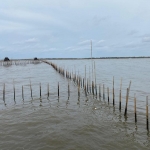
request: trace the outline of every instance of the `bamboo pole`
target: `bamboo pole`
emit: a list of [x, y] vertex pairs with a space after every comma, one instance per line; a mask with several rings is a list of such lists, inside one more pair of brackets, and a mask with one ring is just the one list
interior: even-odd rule
[[31, 97], [32, 99], [32, 88], [31, 79], [30, 81], [30, 85]]
[[14, 101], [15, 99], [15, 84], [13, 79], [13, 85], [14, 97]]
[[95, 89], [96, 97], [97, 99], [97, 85], [95, 85]]
[[90, 65], [89, 67], [89, 93], [91, 93], [91, 80], [90, 69]]
[[5, 101], [5, 84], [4, 82], [3, 89], [3, 101]]
[[121, 112], [121, 95], [122, 83], [122, 77], [121, 79], [120, 88], [119, 101], [119, 109]]
[[113, 106], [115, 105], [115, 101], [114, 88], [114, 75], [113, 77]]
[[108, 104], [109, 102], [109, 87], [107, 87], [107, 91], [108, 99]]
[[103, 99], [105, 99], [105, 85], [103, 83]]
[[22, 87], [22, 98], [24, 101], [24, 95], [23, 84]]
[[96, 84], [97, 86], [96, 81], [96, 72], [95, 61], [94, 62], [94, 70], [95, 82], [95, 92], [97, 97], [97, 87]]
[[127, 87], [126, 99], [126, 104], [125, 109], [124, 116], [127, 116], [127, 111], [128, 99], [128, 94], [129, 96], [128, 92], [129, 94], [129, 89]]
[[94, 82], [92, 80], [92, 92], [94, 96]]
[[88, 78], [87, 81], [87, 93], [89, 93], [88, 84]]
[[83, 89], [84, 87], [84, 77], [83, 79]]
[[59, 81], [58, 83], [58, 98], [59, 96]]
[[148, 95], [146, 98], [146, 128], [148, 132], [149, 130], [149, 124], [148, 111]]
[[41, 82], [40, 84], [40, 98], [41, 96]]
[[78, 84], [78, 97], [80, 97], [80, 86]]
[[99, 83], [99, 97], [101, 100], [101, 85]]
[[[85, 85], [85, 90], [84, 88], [85, 92], [85, 96], [87, 97], [87, 93], [86, 84]], [[85, 83], [86, 83], [86, 82], [85, 81]]]
[[134, 108], [135, 120], [135, 124], [137, 122], [137, 118], [136, 107], [136, 97], [134, 93]]
[[49, 82], [47, 85], [47, 94], [49, 98]]
[[68, 99], [70, 96], [70, 90], [69, 81], [68, 84]]
[[85, 67], [85, 85], [84, 90], [86, 87], [86, 64]]

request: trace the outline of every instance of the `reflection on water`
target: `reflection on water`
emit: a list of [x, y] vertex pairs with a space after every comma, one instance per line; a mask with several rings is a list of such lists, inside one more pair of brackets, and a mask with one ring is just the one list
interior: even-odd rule
[[[85, 93], [82, 89], [78, 98], [78, 90], [76, 85], [74, 85], [72, 81], [69, 81], [70, 87], [70, 97], [68, 97], [68, 80], [61, 76], [50, 66], [44, 63], [36, 65], [31, 64], [24, 66], [16, 66], [4, 67], [0, 66], [0, 116], [0, 144], [2, 150], [15, 149], [34, 149], [38, 150], [61, 149], [67, 150], [74, 149], [124, 149], [149, 149], [150, 143], [150, 136], [146, 129], [145, 102], [146, 97], [149, 93], [150, 86], [149, 81], [149, 75], [150, 69], [149, 67], [150, 59], [129, 59], [125, 60], [95, 60], [96, 64], [96, 70], [97, 84], [105, 84], [105, 87], [109, 87], [112, 91], [112, 83], [113, 75], [115, 78], [115, 106], [113, 106], [112, 99], [112, 93], [110, 93], [110, 100], [108, 104], [107, 95], [105, 93], [105, 99], [91, 95], [85, 96]], [[91, 61], [85, 60], [55, 60], [53, 62], [72, 71], [76, 68], [83, 77], [85, 73], [84, 70], [85, 64], [87, 67], [91, 65]], [[130, 79], [132, 82], [127, 117], [124, 117], [125, 99], [126, 89], [129, 85]], [[119, 110], [119, 100], [120, 80], [123, 77], [122, 106], [121, 113]], [[137, 123], [135, 124], [133, 105], [133, 98], [135, 92], [137, 96]], [[3, 101], [2, 91], [4, 82], [6, 85], [6, 94], [5, 101]], [[16, 93], [15, 101], [13, 95], [13, 80], [14, 78]], [[59, 81], [60, 87], [60, 95], [58, 98], [57, 87]], [[24, 87], [24, 99], [22, 99], [22, 84]], [[47, 85], [49, 82], [49, 98], [47, 94]], [[32, 84], [32, 96], [31, 98], [30, 83], [30, 79]], [[40, 89], [39, 84], [41, 81], [41, 98], [40, 95]], [[89, 75], [90, 70], [87, 70], [87, 78]]]

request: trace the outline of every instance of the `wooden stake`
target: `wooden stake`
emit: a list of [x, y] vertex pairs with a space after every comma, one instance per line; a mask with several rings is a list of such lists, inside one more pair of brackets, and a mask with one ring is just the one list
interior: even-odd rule
[[15, 86], [14, 81], [13, 79], [13, 84], [14, 96], [14, 101], [15, 99]]
[[92, 80], [92, 92], [94, 96], [94, 82]]
[[103, 99], [105, 99], [105, 85], [103, 83]]
[[47, 85], [47, 94], [49, 98], [49, 82]]
[[69, 81], [68, 84], [68, 99], [70, 96], [70, 90]]
[[86, 64], [85, 67], [85, 87], [83, 88], [86, 88]]
[[3, 89], [3, 101], [5, 101], [5, 84], [4, 82]]
[[101, 100], [101, 85], [99, 83], [99, 97]]
[[40, 98], [41, 96], [41, 82], [40, 84]]
[[88, 78], [87, 81], [87, 94], [89, 92], [88, 87]]
[[146, 126], [148, 132], [149, 130], [149, 125], [148, 112], [148, 95], [146, 98]]
[[107, 91], [108, 99], [108, 104], [109, 102], [109, 87], [107, 87]]
[[22, 98], [24, 101], [24, 94], [23, 85], [22, 88]]
[[59, 96], [59, 81], [58, 83], [58, 98]]
[[124, 116], [127, 116], [127, 109], [128, 101], [128, 97], [129, 89], [127, 87], [126, 99], [126, 104], [125, 109]]
[[95, 85], [95, 89], [96, 97], [97, 99], [97, 85]]
[[122, 82], [122, 77], [121, 80], [120, 88], [119, 101], [119, 109], [121, 113], [121, 94]]
[[85, 83], [85, 90], [84, 88], [85, 92], [85, 96], [87, 96], [87, 92], [86, 85]]
[[78, 97], [80, 97], [80, 88], [78, 84]]
[[31, 79], [30, 81], [30, 86], [31, 96], [32, 98], [32, 90]]
[[137, 118], [136, 107], [136, 98], [134, 94], [134, 108], [135, 120], [135, 124], [137, 122]]
[[113, 78], [113, 107], [115, 105], [115, 101], [114, 90], [114, 76]]

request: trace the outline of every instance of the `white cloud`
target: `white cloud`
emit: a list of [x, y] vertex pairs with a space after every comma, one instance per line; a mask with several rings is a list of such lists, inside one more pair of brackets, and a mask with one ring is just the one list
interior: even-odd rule
[[91, 40], [84, 40], [86, 41], [79, 42], [78, 45], [81, 46], [90, 45], [91, 44]]
[[101, 40], [96, 43], [95, 44], [96, 47], [104, 47], [104, 44], [105, 40]]
[[36, 38], [29, 38], [29, 39], [21, 41], [15, 42], [13, 42], [13, 45], [18, 45], [27, 44], [31, 44], [29, 43], [33, 44], [31, 43], [37, 43], [39, 40]]
[[16, 30], [20, 31], [18, 30], [25, 30], [31, 28], [29, 26], [20, 22], [16, 21], [5, 20], [1, 19], [0, 22], [0, 32], [17, 31]]

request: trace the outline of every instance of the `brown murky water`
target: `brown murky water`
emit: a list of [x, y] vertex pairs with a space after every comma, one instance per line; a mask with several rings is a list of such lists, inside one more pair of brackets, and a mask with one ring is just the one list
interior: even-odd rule
[[[109, 105], [107, 100], [96, 98], [91, 95], [85, 96], [83, 89], [80, 98], [78, 98], [78, 93], [77, 86], [71, 81], [69, 81], [71, 93], [69, 99], [68, 97], [67, 88], [68, 80], [63, 77], [59, 74], [50, 66], [44, 63], [33, 65], [35, 64], [29, 64], [25, 66], [14, 66], [6, 67], [0, 66], [0, 86], [1, 84], [0, 93], [0, 149], [5, 150], [13, 150], [11, 149], [20, 150], [24, 149], [31, 150], [38, 150], [61, 149], [67, 150], [76, 149], [86, 150], [101, 149], [149, 149], [150, 145], [150, 136], [146, 129], [145, 104], [146, 96], [149, 96], [150, 83], [149, 85], [150, 59], [126, 59], [124, 60], [95, 60], [96, 64], [97, 83], [105, 84], [105, 87], [112, 89], [112, 78], [115, 77], [115, 108], [112, 104], [112, 94], [110, 94], [110, 101]], [[84, 67], [87, 66], [87, 78], [89, 75], [89, 65], [91, 68], [91, 61], [87, 60], [55, 60], [53, 62], [62, 66], [71, 71], [74, 70], [78, 73], [84, 76]], [[132, 82], [130, 96], [128, 107], [128, 118], [124, 118], [125, 96], [127, 88], [131, 79]], [[123, 78], [122, 103], [122, 110], [120, 113], [118, 108], [120, 81], [121, 76]], [[134, 93], [136, 93], [137, 99], [137, 117], [138, 121], [135, 125], [133, 107], [134, 106], [133, 99]], [[3, 100], [2, 91], [4, 82], [6, 85], [6, 97], [4, 102]], [[13, 96], [13, 79], [14, 79], [16, 91], [16, 97], [15, 102]], [[33, 92], [33, 99], [31, 96], [29, 84], [29, 80], [31, 80]], [[57, 96], [57, 83], [60, 82], [60, 97]], [[50, 95], [47, 99], [47, 82], [50, 86]], [[42, 86], [42, 96], [40, 99], [39, 86], [40, 81]], [[24, 100], [22, 100], [21, 88], [24, 84]]]

